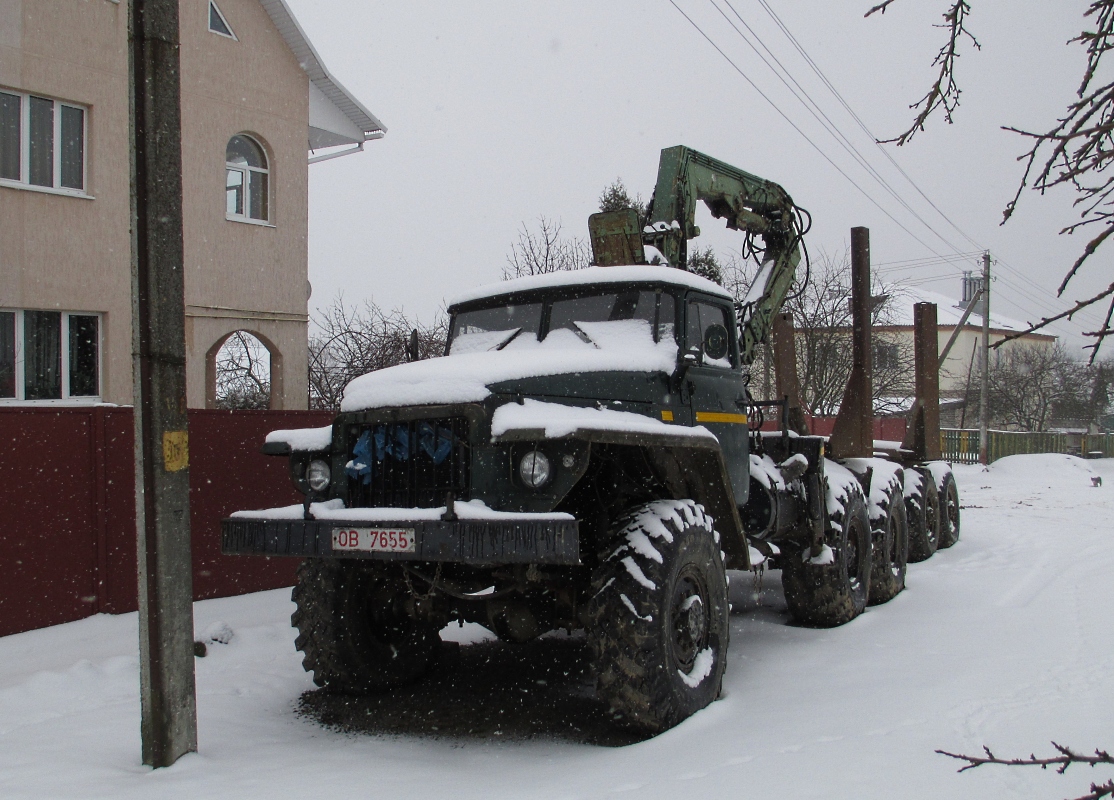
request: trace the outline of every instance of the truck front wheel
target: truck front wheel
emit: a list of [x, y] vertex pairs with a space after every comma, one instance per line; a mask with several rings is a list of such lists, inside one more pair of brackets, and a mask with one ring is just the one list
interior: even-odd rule
[[290, 620], [299, 631], [295, 646], [304, 654], [303, 665], [318, 686], [346, 693], [363, 694], [380, 691], [416, 680], [425, 672], [439, 650], [440, 640], [436, 628], [408, 617], [403, 605], [409, 593], [397, 569], [383, 562], [310, 558], [303, 561], [291, 596], [297, 607]]
[[593, 596], [589, 606], [589, 639], [596, 671], [598, 693], [619, 721], [653, 734], [668, 729], [717, 699], [720, 693], [729, 639], [728, 583], [719, 537], [703, 507], [691, 501], [662, 500], [643, 505], [623, 515], [613, 527], [600, 564], [593, 577]]

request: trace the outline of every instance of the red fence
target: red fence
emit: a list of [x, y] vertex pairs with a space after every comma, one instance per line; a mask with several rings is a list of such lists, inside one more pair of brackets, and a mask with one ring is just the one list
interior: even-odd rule
[[[132, 413], [130, 408], [96, 407], [84, 409], [0, 408], [0, 629], [0, 636], [78, 619], [97, 613], [125, 613], [137, 607], [136, 548]], [[327, 411], [189, 411], [190, 440], [191, 522], [195, 600], [220, 597], [292, 585], [296, 560], [222, 556], [220, 550], [218, 520], [235, 510], [290, 504], [301, 501], [288, 477], [287, 459], [262, 456], [258, 451], [267, 432], [274, 429], [328, 425], [334, 416]]]
[[[906, 417], [875, 417], [873, 420], [875, 440], [895, 441], [902, 442], [906, 432]], [[834, 428], [836, 417], [805, 417], [812, 435], [830, 436]], [[779, 429], [780, 423], [776, 419], [765, 421], [762, 427], [763, 431], [774, 431]], [[777, 413], [775, 408], [773, 414]]]
[[[83, 618], [96, 613], [125, 613], [137, 607], [136, 548], [132, 413], [128, 408], [98, 407], [82, 409], [0, 408], [0, 618], [0, 636]], [[292, 585], [296, 560], [221, 556], [218, 520], [235, 510], [291, 504], [301, 500], [289, 481], [287, 459], [262, 456], [258, 450], [266, 433], [274, 429], [328, 425], [333, 420], [331, 412], [190, 410], [191, 523], [195, 599], [235, 595]], [[906, 426], [904, 418], [875, 418], [875, 438], [901, 440]], [[835, 418], [810, 419], [813, 434], [830, 435]]]

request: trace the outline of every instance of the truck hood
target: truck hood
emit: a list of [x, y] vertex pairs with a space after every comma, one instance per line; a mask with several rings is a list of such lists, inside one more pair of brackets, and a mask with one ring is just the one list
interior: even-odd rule
[[351, 381], [345, 389], [340, 411], [351, 412], [376, 408], [421, 405], [480, 402], [491, 395], [493, 385], [522, 379], [571, 374], [607, 372], [671, 374], [676, 367], [677, 345], [674, 341], [640, 342], [633, 347], [607, 343], [602, 346], [569, 337], [551, 337], [543, 342], [491, 352], [466, 353], [404, 364], [366, 374]]

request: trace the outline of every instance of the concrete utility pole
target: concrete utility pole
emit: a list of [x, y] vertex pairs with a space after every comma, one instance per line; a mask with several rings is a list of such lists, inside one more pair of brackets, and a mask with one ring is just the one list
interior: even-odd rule
[[989, 438], [988, 433], [989, 348], [990, 280], [990, 269], [991, 259], [989, 251], [983, 253], [983, 267], [982, 290], [983, 314], [981, 364], [981, 380], [979, 406], [979, 462], [985, 465], [988, 461]]
[[184, 753], [197, 751], [197, 740], [192, 611], [192, 574], [189, 508], [188, 442], [186, 408], [179, 41], [179, 0], [129, 0], [129, 31], [130, 99], [132, 146], [132, 222], [133, 360], [139, 599], [142, 761], [152, 767], [170, 766]]

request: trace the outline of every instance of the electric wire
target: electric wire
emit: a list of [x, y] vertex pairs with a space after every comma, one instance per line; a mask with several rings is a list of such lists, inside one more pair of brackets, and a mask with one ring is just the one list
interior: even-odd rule
[[[813, 117], [858, 164], [897, 202], [913, 217], [950, 249], [959, 249], [923, 218], [868, 160], [817, 103], [739, 13], [729, 0], [722, 0], [751, 36], [769, 57], [769, 60], [723, 11], [714, 0], [708, 1], [748, 46]], [[770, 63], [771, 58], [777, 67]]]
[[[840, 93], [766, 0], [757, 0], [790, 43], [862, 131], [868, 136], [883, 155], [921, 197], [959, 234], [978, 249], [985, 250], [983, 246], [960, 227], [940, 208], [932, 200], [892, 156], [887, 148], [883, 145]], [[1039, 317], [1048, 315], [1046, 299], [1034, 295], [1020, 286], [1012, 283], [999, 273], [993, 280], [1008, 289], [1006, 294], [1014, 294], [1015, 303], [1020, 308], [1032, 303], [1039, 311]], [[995, 262], [1020, 282], [1026, 284], [1034, 291], [1042, 295], [1048, 290], [996, 255]], [[1083, 309], [1073, 316], [1082, 319], [1090, 317], [1093, 324], [1098, 324], [1097, 317], [1088, 314], [1092, 309]], [[1019, 297], [1029, 302], [1015, 302]]]
[[757, 85], [698, 24], [673, 0], [667, 0], [689, 23], [768, 104], [826, 161], [870, 202], [895, 224], [929, 251], [935, 253], [934, 249], [906, 227], [868, 193], [834, 161], [798, 126], [788, 116], [771, 98], [760, 89]]
[[[925, 220], [866, 159], [743, 18], [729, 0], [722, 0], [781, 70], [780, 73], [713, 0], [709, 2], [737, 34], [828, 133], [885, 191], [937, 238], [955, 253], [951, 256], [943, 256], [900, 222], [848, 174], [782, 110], [674, 0], [668, 1], [686, 20], [771, 107], [826, 161], [863, 196], [908, 235], [932, 253], [933, 257], [875, 264], [878, 272], [889, 273], [939, 264], [954, 264], [980, 256], [986, 249], [943, 212], [896, 161], [842, 96], [784, 23], [765, 0], [757, 0], [788, 40], [848, 114], [908, 183], [956, 232], [977, 248], [979, 252], [963, 252]], [[1032, 304], [1038, 309], [1047, 309], [1047, 302], [999, 274], [993, 279], [1011, 295], [1019, 308]], [[901, 283], [912, 286], [954, 279], [954, 274], [905, 278]], [[1045, 290], [1015, 268], [996, 257], [995, 261], [1005, 267], [1014, 278], [1027, 284], [1039, 293]], [[1082, 318], [1086, 309], [1074, 315]], [[1048, 311], [1040, 311], [1039, 316], [1046, 316]], [[788, 82], [800, 89], [800, 95]], [[955, 266], [957, 272], [968, 272]]]
[[860, 128], [871, 140], [888, 161], [906, 180], [914, 189], [947, 223], [965, 239], [980, 250], [986, 250], [983, 246], [960, 228], [928, 196], [891, 155], [856, 112], [851, 107], [827, 77], [768, 3], [767, 0], [757, 0], [816, 75]]

